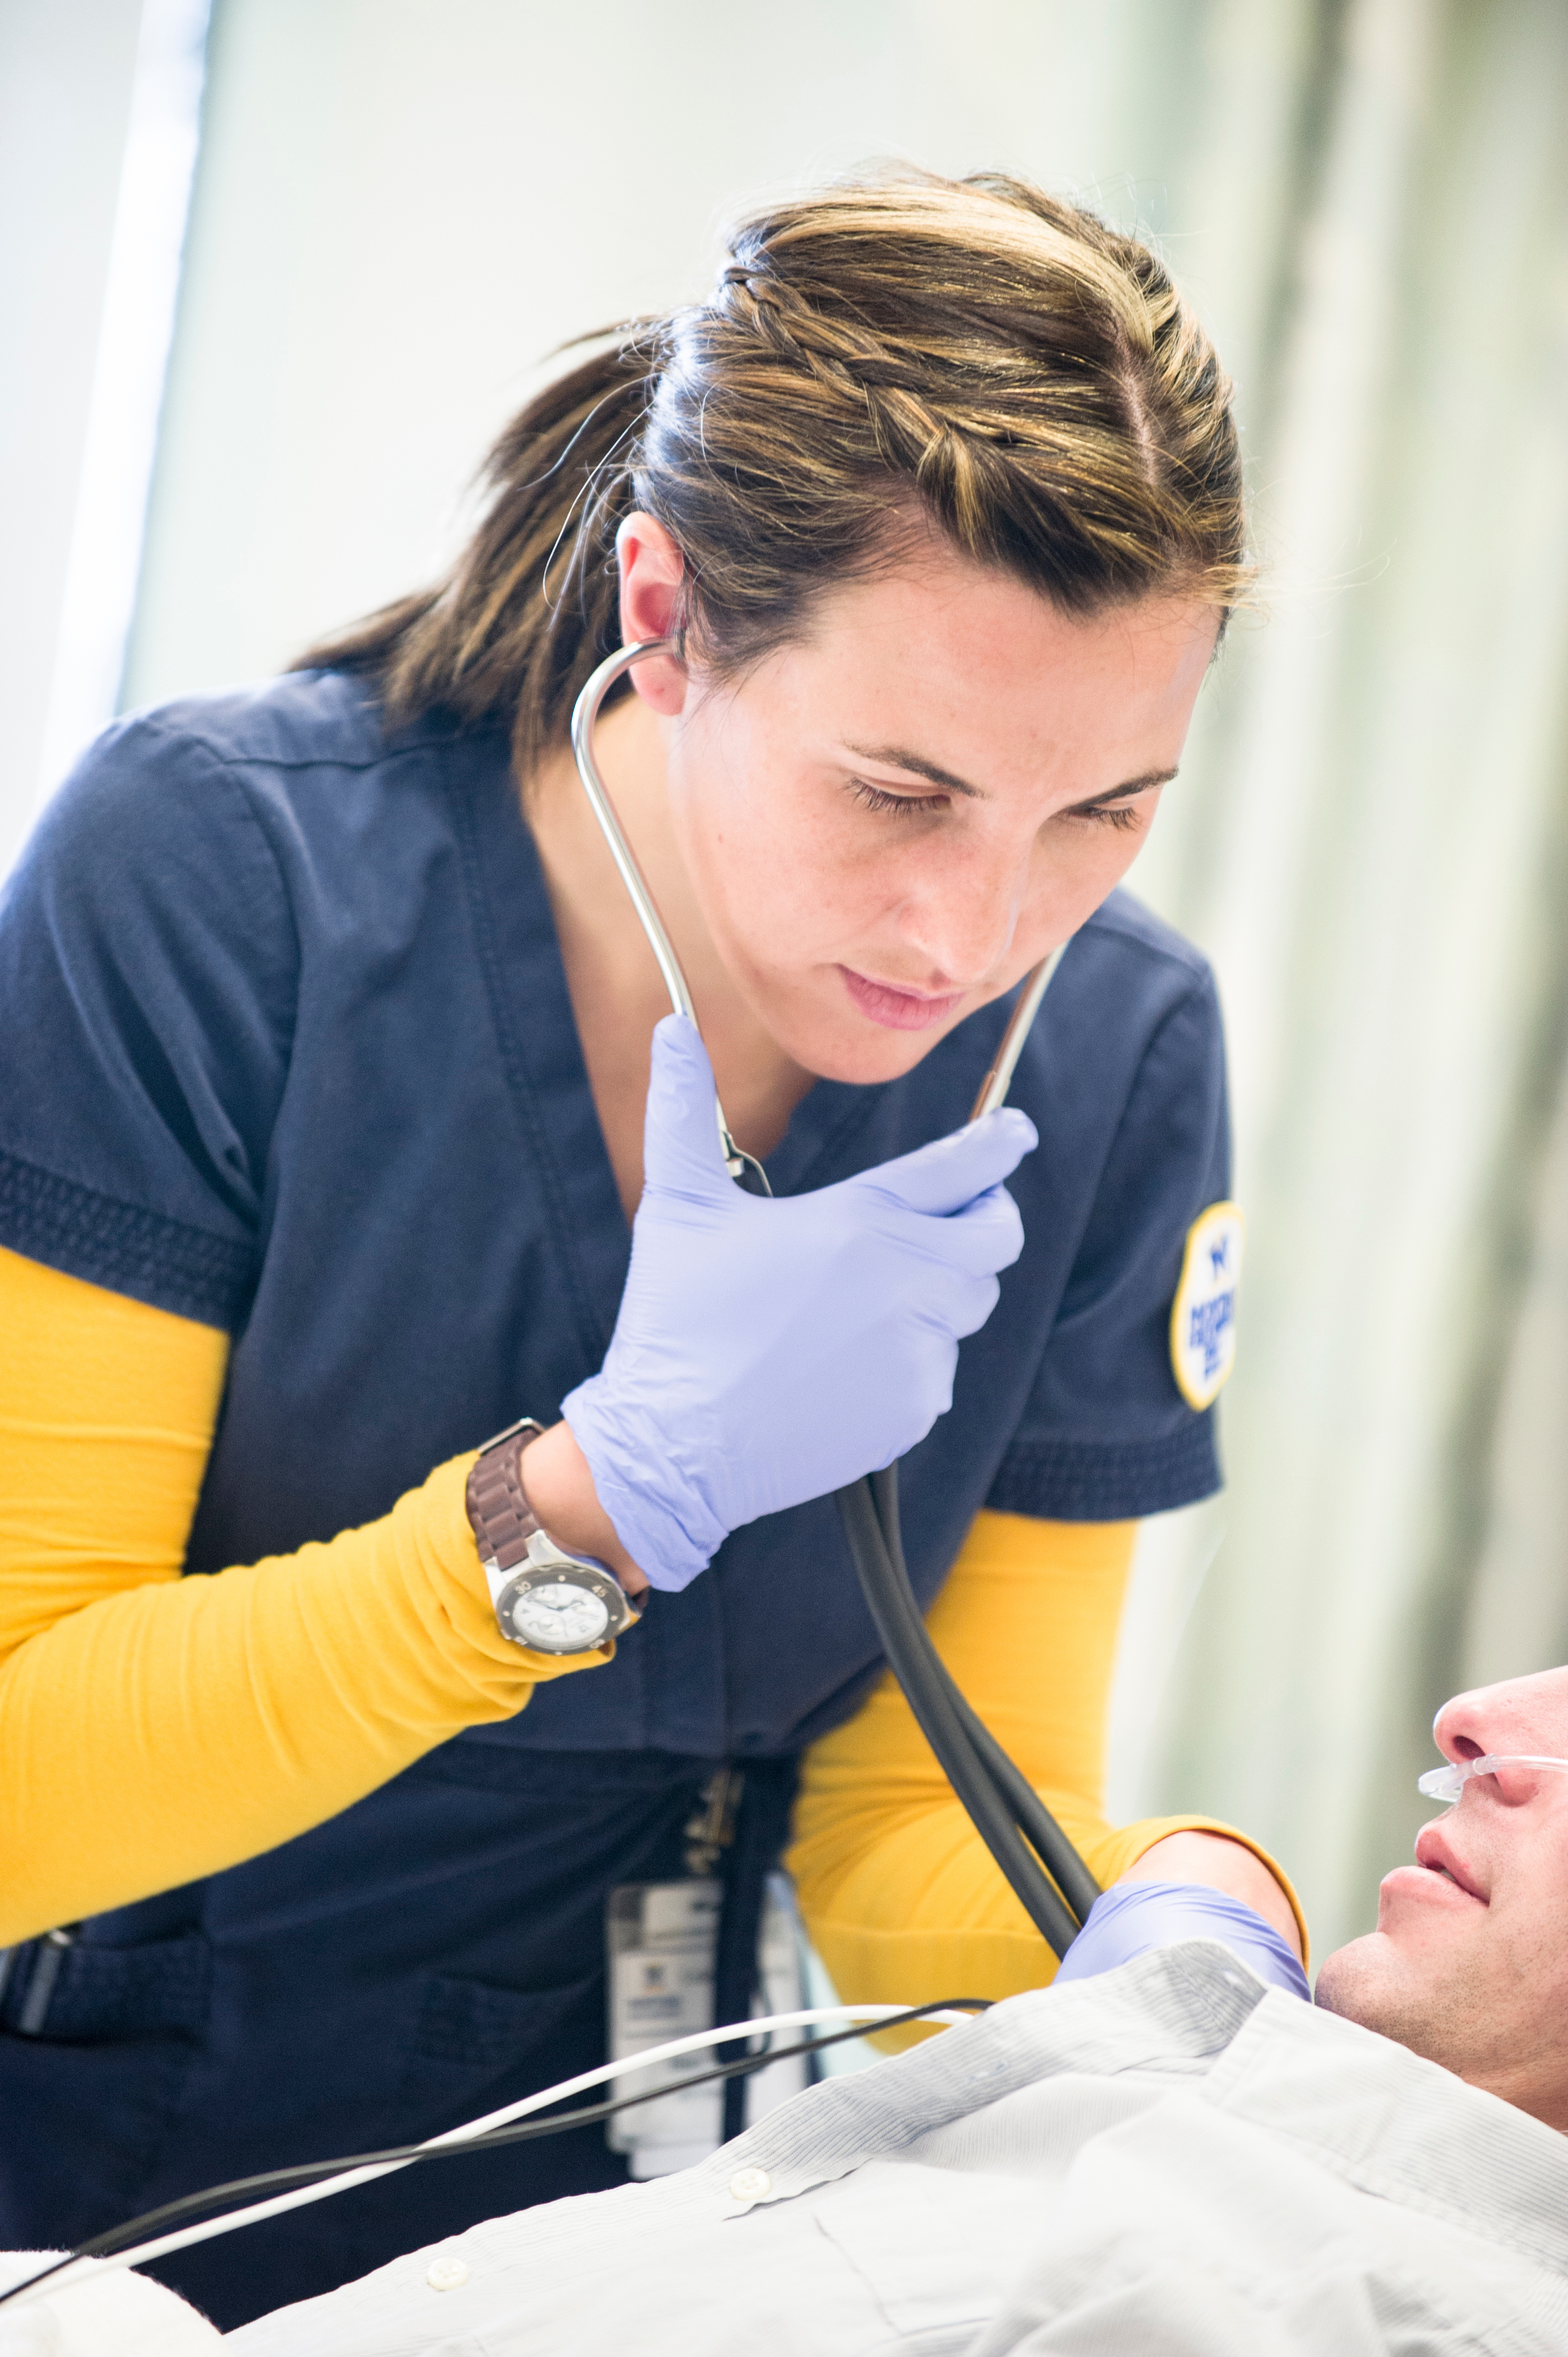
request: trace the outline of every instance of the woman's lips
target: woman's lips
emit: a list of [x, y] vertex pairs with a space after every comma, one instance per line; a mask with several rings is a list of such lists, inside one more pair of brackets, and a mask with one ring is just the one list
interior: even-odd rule
[[934, 996], [876, 982], [846, 967], [839, 966], [846, 987], [860, 1011], [881, 1027], [897, 1030], [914, 1031], [927, 1028], [943, 1020], [961, 1002], [964, 995], [961, 991]]

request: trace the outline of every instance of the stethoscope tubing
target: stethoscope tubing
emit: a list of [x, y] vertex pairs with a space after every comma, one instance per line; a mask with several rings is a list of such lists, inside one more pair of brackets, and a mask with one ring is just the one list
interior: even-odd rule
[[1059, 1958], [1065, 1955], [1099, 1889], [1080, 1857], [1009, 1757], [969, 1705], [939, 1656], [915, 1598], [897, 1534], [896, 1465], [850, 1484], [835, 1492], [835, 1502], [867, 1607], [888, 1663], [931, 1749], [1000, 1869], [1041, 1935]]
[[[932, 1643], [908, 1577], [900, 1541], [896, 1464], [837, 1491], [835, 1501], [866, 1604], [886, 1657], [938, 1761], [1026, 1911], [1059, 1959], [1066, 1954], [1100, 1888], [1072, 1843], [956, 1685]], [[594, 755], [594, 724], [608, 688], [638, 662], [658, 654], [681, 655], [678, 641], [666, 637], [621, 647], [597, 667], [580, 692], [571, 720], [572, 743], [581, 781], [660, 970], [674, 1010], [697, 1023], [694, 1001], [670, 937], [622, 828]], [[1026, 976], [995, 1056], [974, 1101], [970, 1119], [976, 1120], [1004, 1103], [1020, 1055], [1066, 947], [1064, 942]], [[715, 1097], [718, 1134], [729, 1173], [747, 1192], [770, 1193], [761, 1165], [736, 1146]]]
[[[593, 737], [597, 712], [609, 687], [639, 661], [659, 653], [679, 654], [677, 641], [663, 638], [622, 648], [596, 668], [579, 694], [572, 713], [571, 739], [580, 780], [660, 970], [674, 1012], [687, 1017], [699, 1029], [694, 1002], [682, 967], [652, 896], [626, 836], [596, 763]], [[736, 1146], [715, 1091], [715, 1109], [721, 1146], [730, 1176], [748, 1192], [764, 1196], [770, 1191], [759, 1164]]]

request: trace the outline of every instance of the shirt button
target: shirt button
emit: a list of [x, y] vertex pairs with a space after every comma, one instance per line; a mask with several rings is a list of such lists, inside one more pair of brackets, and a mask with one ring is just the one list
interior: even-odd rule
[[464, 2259], [456, 2251], [437, 2254], [427, 2268], [426, 2285], [439, 2291], [459, 2287], [467, 2281], [468, 2268]]
[[737, 2201], [751, 2202], [765, 2197], [771, 2190], [771, 2179], [767, 2170], [757, 2167], [748, 2167], [739, 2170], [730, 2179], [728, 2189], [730, 2196]]

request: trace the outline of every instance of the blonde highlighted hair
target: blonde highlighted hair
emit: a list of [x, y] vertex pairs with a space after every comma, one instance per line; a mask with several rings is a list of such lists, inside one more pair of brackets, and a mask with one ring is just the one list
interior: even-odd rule
[[738, 225], [709, 300], [615, 332], [605, 348], [546, 387], [505, 430], [486, 464], [487, 511], [446, 581], [309, 650], [296, 667], [329, 665], [375, 673], [393, 725], [435, 706], [510, 730], [521, 776], [566, 735], [572, 704], [593, 667], [620, 642], [614, 538], [622, 517], [639, 508], [664, 523], [686, 562], [681, 619], [708, 669], [732, 673], [807, 629], [816, 597], [896, 561], [914, 529], [933, 527], [971, 559], [1004, 569], [1076, 616], [1159, 592], [1189, 595], [1228, 612], [1250, 586], [1242, 480], [1230, 386], [1206, 333], [1150, 249], [1020, 179], [986, 174], [956, 182], [905, 171], [832, 187], [767, 208]]

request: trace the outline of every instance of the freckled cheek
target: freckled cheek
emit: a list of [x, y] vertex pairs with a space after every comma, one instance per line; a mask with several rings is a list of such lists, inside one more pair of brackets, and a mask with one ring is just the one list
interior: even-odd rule
[[1082, 835], [1044, 835], [1031, 863], [1030, 898], [1040, 917], [1053, 927], [1074, 930], [1094, 911], [1126, 874], [1147, 835], [1146, 825], [1136, 831], [1085, 829]]
[[728, 828], [716, 832], [703, 846], [699, 888], [712, 931], [751, 969], [779, 974], [818, 962], [822, 942], [832, 943], [841, 938], [847, 920], [834, 877], [797, 841], [780, 839], [773, 830], [754, 836], [745, 830]]
[[744, 924], [760, 955], [795, 963], [811, 942], [837, 937], [875, 919], [900, 897], [899, 863], [892, 858], [866, 859], [862, 845], [845, 845], [843, 830], [812, 815], [785, 809], [763, 815], [756, 823], [736, 823], [733, 813], [707, 832], [700, 856], [713, 891], [735, 923]]

